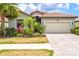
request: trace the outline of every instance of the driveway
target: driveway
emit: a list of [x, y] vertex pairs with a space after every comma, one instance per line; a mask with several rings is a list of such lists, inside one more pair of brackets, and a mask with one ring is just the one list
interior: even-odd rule
[[54, 51], [54, 56], [79, 56], [79, 36], [78, 35], [70, 34], [46, 34], [50, 44], [51, 44], [52, 48]]

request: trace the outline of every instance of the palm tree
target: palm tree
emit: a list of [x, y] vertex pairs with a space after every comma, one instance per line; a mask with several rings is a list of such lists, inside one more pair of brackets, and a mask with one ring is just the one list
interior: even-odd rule
[[[1, 22], [1, 28], [4, 29], [5, 27], [5, 17], [9, 18], [7, 19], [9, 20], [17, 17], [18, 15], [18, 10], [16, 6], [15, 5], [17, 4], [7, 3], [1, 3], [0, 6], [0, 10]], [[5, 30], [3, 30], [3, 36], [5, 36]]]

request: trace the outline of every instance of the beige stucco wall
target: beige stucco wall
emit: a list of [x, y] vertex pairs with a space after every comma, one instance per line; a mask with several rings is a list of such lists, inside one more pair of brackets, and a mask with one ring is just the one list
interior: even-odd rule
[[75, 27], [79, 27], [79, 16], [75, 21]]
[[16, 28], [16, 19], [11, 19], [13, 20], [9, 20], [9, 28]]
[[75, 22], [75, 27], [79, 27], [79, 21], [77, 22]]
[[47, 18], [42, 18], [41, 22], [42, 22], [43, 25], [45, 22], [70, 22], [74, 24], [75, 19], [73, 18], [56, 18], [50, 17], [52, 18], [45, 17]]
[[46, 18], [42, 18], [42, 22], [50, 21], [55, 22], [53, 21], [58, 21], [61, 22], [59, 21], [66, 22], [70, 22], [75, 21], [74, 18], [58, 18], [48, 17], [44, 17]]

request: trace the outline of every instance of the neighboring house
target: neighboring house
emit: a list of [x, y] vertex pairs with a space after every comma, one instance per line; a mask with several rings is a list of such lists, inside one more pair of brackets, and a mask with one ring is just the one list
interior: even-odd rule
[[11, 28], [15, 28], [16, 30], [19, 26], [20, 24], [21, 26], [21, 20], [22, 22], [24, 18], [32, 15], [33, 16], [38, 16], [42, 19], [40, 19], [42, 25], [46, 25], [46, 29], [45, 32], [48, 33], [70, 33], [70, 31], [75, 25], [75, 19], [78, 17], [70, 14], [66, 14], [57, 12], [50, 13], [42, 12], [35, 10], [37, 11], [32, 12], [30, 15], [26, 13], [22, 12], [21, 11], [21, 15], [16, 18], [17, 19], [11, 20], [9, 22], [9, 27]]
[[[8, 27], [8, 18], [5, 17], [5, 27]], [[1, 26], [1, 16], [0, 18], [0, 28]]]

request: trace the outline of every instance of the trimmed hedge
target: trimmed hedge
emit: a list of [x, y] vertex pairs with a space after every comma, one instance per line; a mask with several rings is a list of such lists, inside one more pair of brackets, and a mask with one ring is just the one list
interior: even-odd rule
[[71, 29], [71, 33], [79, 35], [79, 27], [74, 27], [76, 28]]

